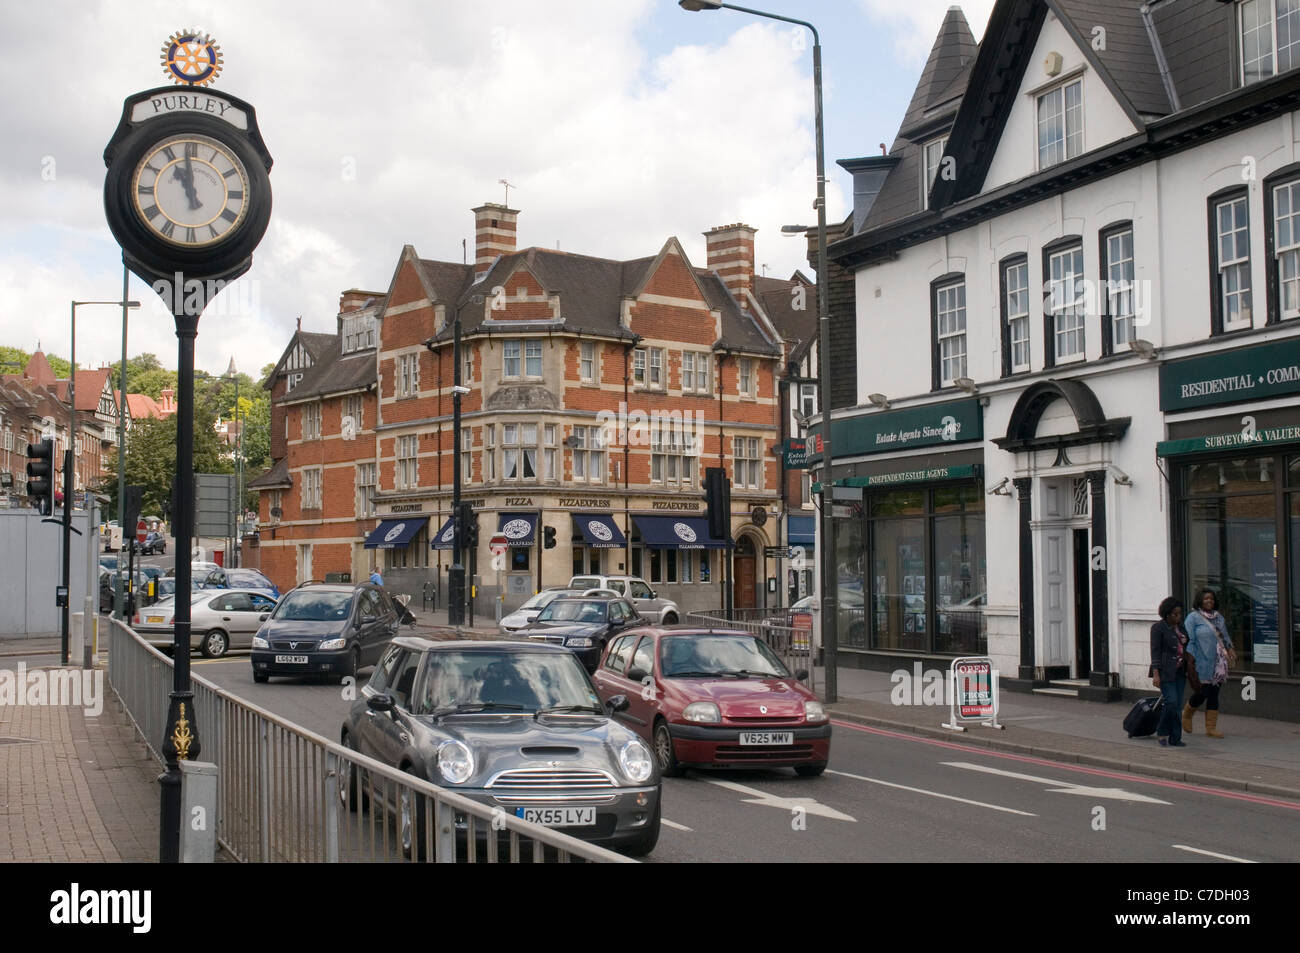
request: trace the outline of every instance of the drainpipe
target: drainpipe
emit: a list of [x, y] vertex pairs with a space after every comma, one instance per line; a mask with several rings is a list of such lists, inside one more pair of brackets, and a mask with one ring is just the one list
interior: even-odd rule
[[1177, 112], [1181, 111], [1181, 105], [1157, 32], [1152, 16], [1153, 10], [1173, 0], [1153, 0], [1143, 4], [1139, 10], [1152, 48], [1164, 87], [1173, 111]]

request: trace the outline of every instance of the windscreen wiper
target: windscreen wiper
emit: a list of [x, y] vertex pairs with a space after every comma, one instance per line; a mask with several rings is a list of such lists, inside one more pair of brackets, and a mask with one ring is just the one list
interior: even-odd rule
[[519, 705], [488, 702], [478, 702], [476, 703], [465, 703], [438, 708], [428, 713], [430, 717], [439, 718], [452, 714], [473, 713], [497, 710], [508, 710], [523, 711], [525, 706]]
[[535, 718], [546, 714], [558, 713], [589, 712], [597, 714], [604, 714], [604, 710], [596, 706], [588, 705], [557, 705], [538, 709], [534, 715]]

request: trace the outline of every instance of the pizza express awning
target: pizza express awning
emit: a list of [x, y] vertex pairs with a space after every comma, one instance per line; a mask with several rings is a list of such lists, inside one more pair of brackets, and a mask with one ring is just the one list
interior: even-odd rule
[[431, 542], [431, 548], [435, 550], [452, 550], [454, 547], [454, 518], [448, 518]]
[[499, 517], [498, 532], [505, 537], [509, 547], [527, 547], [535, 544], [538, 513], [501, 513]]
[[394, 549], [406, 546], [410, 541], [427, 523], [427, 516], [408, 519], [397, 519], [383, 520], [376, 529], [369, 534], [364, 543], [364, 548]]
[[635, 521], [645, 545], [652, 548], [696, 549], [711, 548], [727, 548], [728, 540], [710, 537], [707, 519], [701, 517], [635, 516]]
[[626, 546], [626, 538], [610, 515], [586, 514], [572, 514], [574, 524], [583, 537], [585, 545], [592, 548], [621, 548]]

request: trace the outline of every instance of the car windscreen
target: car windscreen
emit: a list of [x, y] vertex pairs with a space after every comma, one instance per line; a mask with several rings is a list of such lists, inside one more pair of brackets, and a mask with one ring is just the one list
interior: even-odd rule
[[227, 579], [231, 586], [236, 586], [248, 588], [270, 588], [270, 580], [256, 572], [235, 570], [227, 572]]
[[538, 615], [538, 621], [555, 621], [585, 623], [601, 623], [607, 620], [608, 603], [590, 600], [556, 600], [544, 608]]
[[540, 709], [570, 707], [600, 709], [600, 701], [577, 657], [567, 652], [545, 652], [447, 651], [430, 653], [424, 679], [413, 708], [418, 715], [479, 707], [489, 711], [496, 705], [501, 710], [534, 712]]
[[274, 614], [275, 619], [281, 621], [335, 621], [347, 618], [352, 600], [352, 592], [315, 591], [308, 589], [292, 592], [280, 602]]
[[714, 634], [693, 636], [671, 636], [662, 638], [660, 644], [660, 667], [665, 677], [702, 677], [712, 675], [722, 676], [740, 674], [789, 678], [790, 673], [771, 649], [759, 639], [752, 636]]
[[547, 590], [536, 594], [526, 601], [519, 609], [524, 610], [539, 609], [546, 606], [552, 601], [562, 595], [562, 591], [552, 590]]

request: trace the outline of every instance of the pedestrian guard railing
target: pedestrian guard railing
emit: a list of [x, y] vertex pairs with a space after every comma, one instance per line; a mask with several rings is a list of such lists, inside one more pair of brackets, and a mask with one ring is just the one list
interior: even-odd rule
[[760, 637], [792, 673], [806, 676], [798, 679], [816, 692], [816, 634], [813, 629], [812, 615], [785, 608], [734, 609], [687, 613], [686, 622], [691, 625], [746, 631]]
[[[418, 778], [305, 729], [236, 696], [200, 676], [192, 675], [193, 719], [200, 743], [199, 760], [217, 764], [217, 843], [235, 860], [246, 862], [632, 862], [629, 858], [481, 803]], [[112, 620], [109, 635], [109, 682], [147, 746], [160, 763], [173, 679], [173, 661], [116, 619]]]

